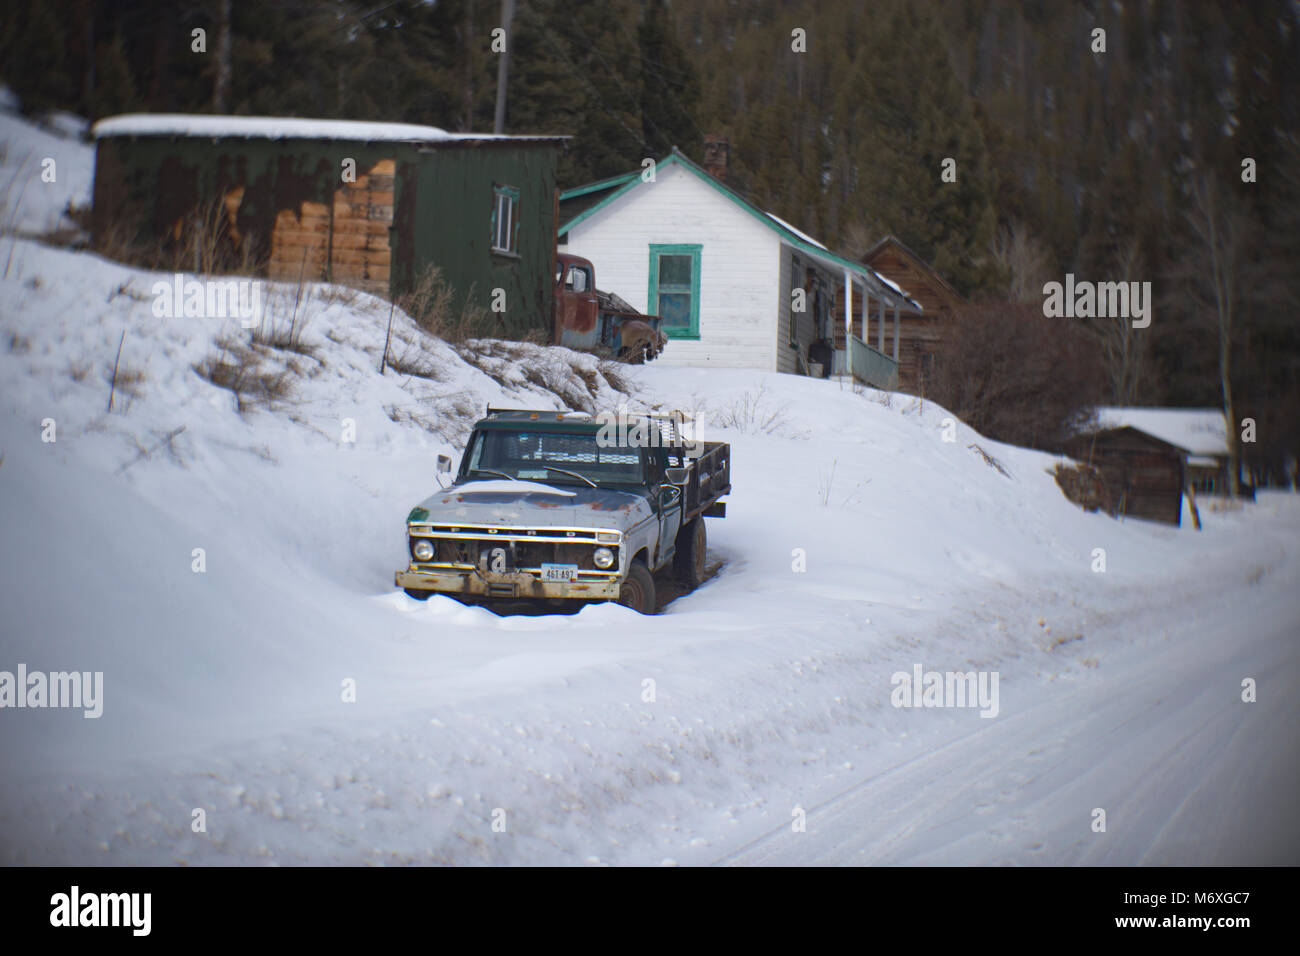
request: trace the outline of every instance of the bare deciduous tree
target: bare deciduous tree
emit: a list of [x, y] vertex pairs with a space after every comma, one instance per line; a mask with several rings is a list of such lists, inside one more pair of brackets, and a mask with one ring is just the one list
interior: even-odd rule
[[[1129, 315], [1096, 318], [1094, 325], [1101, 348], [1103, 364], [1109, 384], [1112, 403], [1122, 406], [1135, 404], [1139, 396], [1148, 348], [1147, 330], [1134, 328]], [[1134, 237], [1121, 247], [1116, 258], [1117, 278], [1125, 282], [1138, 281], [1141, 267], [1141, 253], [1139, 241]]]
[[1049, 252], [1029, 231], [1025, 224], [1017, 221], [999, 231], [992, 244], [992, 255], [999, 270], [1008, 277], [1005, 289], [1008, 300], [1014, 302], [1029, 302], [1041, 299], [1043, 286], [1052, 277]]
[[1264, 237], [1250, 208], [1232, 198], [1208, 170], [1193, 170], [1185, 184], [1186, 207], [1183, 218], [1186, 229], [1185, 247], [1172, 272], [1174, 300], [1182, 305], [1191, 320], [1213, 329], [1217, 343], [1219, 382], [1229, 455], [1229, 489], [1232, 496], [1238, 495], [1240, 452], [1232, 374], [1234, 344], [1245, 330], [1238, 326], [1252, 309], [1268, 308], [1270, 302], [1282, 302], [1281, 276], [1263, 241]]

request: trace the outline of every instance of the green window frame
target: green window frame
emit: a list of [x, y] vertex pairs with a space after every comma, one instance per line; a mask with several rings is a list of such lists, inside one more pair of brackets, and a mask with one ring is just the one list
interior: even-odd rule
[[518, 214], [520, 189], [502, 184], [494, 184], [491, 217], [490, 247], [493, 252], [518, 255]]
[[[649, 290], [647, 299], [650, 314], [662, 315], [660, 304], [660, 295], [679, 297], [689, 295], [689, 324], [684, 326], [664, 324], [663, 329], [668, 338], [685, 339], [699, 339], [700, 271], [702, 244], [649, 244]], [[681, 281], [680, 270], [665, 270], [665, 281], [661, 283], [660, 268], [661, 256], [690, 256], [690, 272], [689, 283]]]

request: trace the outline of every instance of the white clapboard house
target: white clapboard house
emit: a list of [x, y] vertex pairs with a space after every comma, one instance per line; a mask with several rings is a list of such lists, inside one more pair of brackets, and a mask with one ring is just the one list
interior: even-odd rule
[[593, 261], [600, 289], [618, 294], [637, 309], [662, 316], [669, 341], [660, 361], [672, 365], [760, 369], [808, 375], [849, 374], [876, 387], [891, 388], [897, 383], [899, 311], [919, 312], [921, 307], [898, 286], [864, 264], [842, 257], [782, 220], [758, 208], [725, 183], [675, 150], [654, 166], [652, 179], [643, 169], [561, 193], [560, 248]]

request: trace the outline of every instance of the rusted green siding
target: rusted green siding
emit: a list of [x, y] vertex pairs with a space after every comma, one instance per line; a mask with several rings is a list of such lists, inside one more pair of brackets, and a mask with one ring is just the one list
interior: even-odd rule
[[329, 203], [341, 183], [342, 161], [352, 157], [360, 170], [391, 157], [400, 164], [418, 161], [417, 149], [409, 144], [288, 140], [143, 137], [108, 137], [98, 140], [93, 202], [93, 225], [97, 237], [117, 223], [129, 223], [135, 239], [146, 241], [163, 235], [175, 220], [189, 215], [197, 205], [216, 201], [226, 192], [241, 185], [246, 187], [237, 222], [240, 232], [254, 237], [264, 259], [277, 211], [296, 208], [304, 201]]
[[[427, 263], [436, 263], [454, 283], [459, 295], [472, 295], [474, 301], [490, 310], [495, 289], [503, 289], [505, 310], [500, 316], [502, 337], [519, 336], [532, 329], [549, 330], [554, 234], [554, 195], [557, 157], [554, 145], [485, 144], [442, 146], [422, 154], [414, 173], [404, 178], [400, 168], [397, 176], [405, 197], [414, 179], [415, 201], [402, 203], [394, 214], [400, 243], [410, 234], [413, 245], [409, 264], [418, 272]], [[497, 183], [519, 189], [517, 255], [513, 256], [491, 251], [493, 188]], [[414, 276], [394, 270], [394, 282], [400, 290], [408, 287]]]
[[[266, 262], [277, 212], [298, 209], [303, 202], [330, 204], [341, 183], [342, 160], [352, 158], [360, 173], [383, 159], [395, 160], [390, 296], [409, 290], [430, 262], [455, 289], [457, 306], [467, 298], [490, 310], [494, 288], [504, 290], [506, 311], [500, 316], [500, 334], [509, 337], [549, 328], [554, 232], [553, 202], [558, 145], [556, 141], [476, 141], [428, 144], [321, 140], [144, 136], [108, 136], [98, 140], [92, 223], [97, 243], [110, 236], [147, 242], [162, 238], [177, 220], [190, 215], [199, 204], [218, 202], [230, 189], [245, 187], [236, 222], [240, 233], [252, 239], [255, 261]], [[492, 252], [490, 233], [494, 182], [519, 188], [517, 257]]]

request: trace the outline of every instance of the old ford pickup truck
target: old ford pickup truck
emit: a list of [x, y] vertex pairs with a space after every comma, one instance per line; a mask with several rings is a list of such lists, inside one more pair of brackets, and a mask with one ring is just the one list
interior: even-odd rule
[[[586, 413], [489, 409], [486, 417], [475, 424], [453, 483], [414, 507], [407, 518], [408, 567], [396, 573], [395, 584], [419, 600], [437, 591], [473, 602], [527, 598], [564, 602], [613, 600], [647, 615], [657, 611], [655, 574], [673, 573], [689, 589], [704, 580], [706, 546], [705, 517], [725, 517], [725, 504], [719, 500], [730, 491], [729, 445], [687, 440], [680, 416], [591, 416]], [[450, 474], [450, 459], [439, 460], [440, 473]]]

